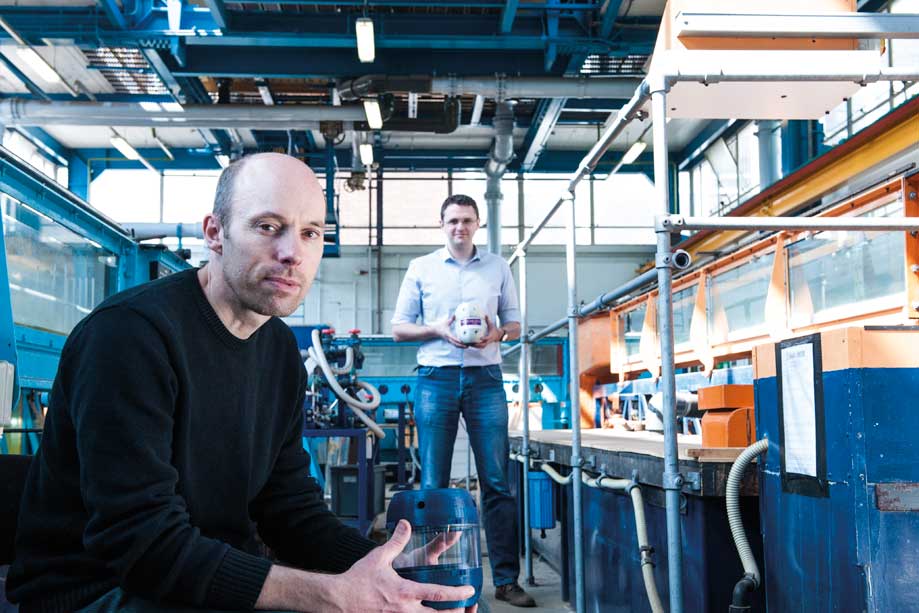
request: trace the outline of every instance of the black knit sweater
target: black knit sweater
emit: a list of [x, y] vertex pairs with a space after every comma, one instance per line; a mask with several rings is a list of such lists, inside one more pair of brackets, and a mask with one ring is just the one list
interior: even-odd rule
[[70, 612], [84, 606], [115, 586], [152, 600], [212, 609], [247, 610], [254, 606], [271, 564], [261, 553], [255, 531], [283, 562], [306, 569], [342, 572], [375, 545], [338, 521], [325, 506], [317, 483], [308, 476], [309, 457], [302, 447], [302, 400], [307, 380], [292, 333], [282, 321], [272, 318], [248, 339], [242, 341], [229, 332], [209, 305], [193, 269], [132, 289], [106, 300], [75, 328], [65, 344], [51, 396], [41, 448], [32, 465], [20, 513], [15, 560], [6, 585], [11, 601], [20, 602], [22, 613]]

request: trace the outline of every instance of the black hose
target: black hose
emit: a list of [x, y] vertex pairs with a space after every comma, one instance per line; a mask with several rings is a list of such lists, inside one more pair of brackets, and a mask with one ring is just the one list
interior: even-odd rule
[[746, 573], [735, 585], [732, 597], [732, 603], [729, 609], [729, 613], [747, 613], [752, 609], [749, 601], [749, 596], [752, 591], [756, 589], [756, 583], [753, 577]]

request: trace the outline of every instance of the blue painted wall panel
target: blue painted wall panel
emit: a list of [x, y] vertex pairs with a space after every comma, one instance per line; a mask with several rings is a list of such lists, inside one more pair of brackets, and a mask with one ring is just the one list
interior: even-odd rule
[[[585, 487], [583, 498], [584, 510], [585, 602], [587, 611], [608, 613], [642, 613], [650, 611], [642, 577], [631, 499], [625, 494]], [[729, 532], [724, 499], [688, 496], [682, 523], [684, 573], [684, 610], [688, 613], [704, 613], [727, 611], [735, 583], [744, 574]], [[650, 545], [654, 548], [655, 574], [658, 590], [666, 606], [668, 595], [666, 520], [662, 491], [644, 486], [646, 515]], [[758, 511], [755, 497], [743, 497], [742, 506], [747, 533], [755, 554], [760, 560]], [[762, 592], [752, 595], [753, 612], [765, 611]], [[568, 580], [573, 592], [574, 578], [573, 557], [568, 555]], [[567, 494], [568, 518], [572, 513], [570, 489]], [[567, 526], [569, 542], [573, 537], [573, 527], [569, 521]]]
[[819, 498], [786, 492], [782, 490], [777, 403], [777, 381], [774, 376], [755, 381], [757, 432], [771, 441], [760, 474], [760, 502], [765, 559], [766, 596], [769, 611], [916, 611], [915, 585], [919, 577], [919, 513], [912, 511], [882, 511], [877, 508], [876, 483], [919, 483], [919, 445], [915, 444], [919, 414], [912, 410], [919, 392], [919, 369], [885, 368], [881, 369], [849, 369], [823, 373], [828, 491], [829, 497]]

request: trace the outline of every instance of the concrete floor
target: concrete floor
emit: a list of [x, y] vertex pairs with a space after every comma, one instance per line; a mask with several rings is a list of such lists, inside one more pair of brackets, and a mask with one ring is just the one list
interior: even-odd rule
[[484, 580], [483, 585], [483, 597], [480, 601], [479, 613], [521, 613], [525, 611], [552, 613], [567, 613], [574, 610], [561, 600], [561, 580], [557, 573], [539, 558], [534, 558], [533, 573], [537, 586], [526, 586], [523, 574], [523, 563], [521, 559], [521, 586], [536, 600], [537, 608], [529, 609], [514, 607], [505, 602], [495, 600], [490, 566], [486, 555], [483, 559]]

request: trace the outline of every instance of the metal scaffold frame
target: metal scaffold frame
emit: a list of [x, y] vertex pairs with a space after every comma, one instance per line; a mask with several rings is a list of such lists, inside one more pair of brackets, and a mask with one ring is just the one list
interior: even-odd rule
[[[919, 218], [819, 218], [769, 217], [749, 218], [725, 217], [700, 218], [671, 215], [668, 175], [667, 93], [676, 82], [697, 82], [711, 85], [720, 82], [845, 81], [863, 84], [879, 81], [919, 81], [919, 67], [900, 68], [879, 67], [873, 72], [852, 72], [843, 67], [838, 70], [803, 66], [794, 74], [773, 69], [766, 73], [719, 71], [692, 72], [671, 67], [669, 71], [652, 74], [642, 81], [629, 101], [618, 113], [598, 141], [582, 160], [555, 204], [513, 251], [508, 264], [521, 260], [521, 305], [525, 313], [527, 298], [525, 259], [529, 245], [564, 203], [570, 204], [566, 246], [566, 260], [568, 275], [568, 300], [567, 317], [531, 334], [524, 319], [520, 343], [504, 351], [505, 356], [519, 348], [523, 351], [520, 362], [520, 385], [524, 394], [522, 406], [524, 428], [522, 449], [526, 457], [525, 472], [529, 469], [529, 371], [526, 350], [529, 344], [567, 325], [569, 329], [569, 364], [572, 441], [573, 534], [575, 561], [575, 611], [583, 613], [585, 609], [582, 512], [581, 504], [582, 468], [577, 345], [577, 320], [609, 305], [630, 292], [656, 279], [658, 286], [658, 324], [661, 348], [664, 437], [664, 482], [667, 525], [669, 596], [671, 613], [683, 613], [682, 556], [679, 498], [684, 483], [678, 467], [675, 396], [672, 283], [675, 254], [671, 250], [671, 234], [687, 230], [858, 230], [919, 231]], [[650, 100], [653, 123], [653, 145], [657, 249], [654, 268], [619, 288], [603, 295], [585, 307], [579, 307], [577, 295], [574, 207], [576, 185], [591, 174], [614, 140], [634, 118], [644, 115], [641, 108]], [[873, 15], [846, 14], [847, 30], [834, 21], [831, 25], [835, 36], [848, 35], [853, 38], [894, 38], [914, 35], [913, 30], [903, 31], [903, 20], [882, 22]], [[526, 574], [528, 582], [532, 582], [531, 545], [526, 474], [524, 480]], [[758, 15], [757, 23], [776, 23], [787, 29], [787, 15]], [[744, 35], [719, 26], [717, 36]], [[762, 36], [789, 35], [779, 29], [755, 34]], [[692, 14], [694, 23], [700, 23], [708, 15]]]

